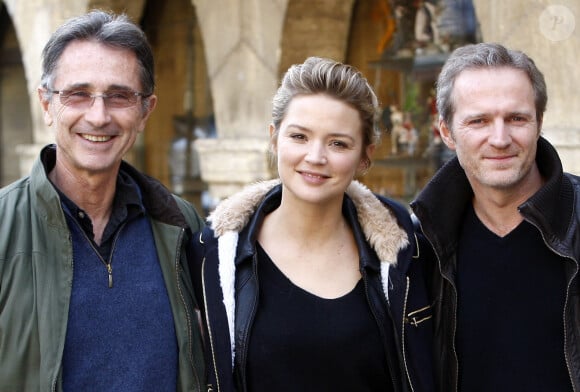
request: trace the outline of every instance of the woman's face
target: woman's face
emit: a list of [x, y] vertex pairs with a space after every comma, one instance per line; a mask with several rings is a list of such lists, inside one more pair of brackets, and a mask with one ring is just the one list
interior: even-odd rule
[[[364, 170], [369, 163], [366, 157], [371, 155], [375, 145], [364, 146], [362, 123], [358, 111], [342, 101], [323, 94], [298, 95], [291, 100], [273, 143], [274, 151], [277, 158], [278, 172], [288, 196], [304, 202], [319, 204], [325, 204], [331, 201], [342, 202], [344, 192], [358, 171]], [[269, 132], [274, 133], [273, 125]]]

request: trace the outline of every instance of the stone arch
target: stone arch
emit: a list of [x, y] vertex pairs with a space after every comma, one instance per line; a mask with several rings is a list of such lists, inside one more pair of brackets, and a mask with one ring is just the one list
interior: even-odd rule
[[205, 52], [215, 114], [217, 138], [196, 140], [195, 146], [200, 155], [201, 178], [208, 184], [212, 198], [219, 199], [228, 196], [245, 184], [272, 177], [268, 157], [268, 124], [271, 107], [271, 99], [278, 81], [278, 68], [280, 52], [280, 38], [287, 0], [193, 0], [197, 12], [205, 44]]
[[348, 41], [351, 25], [351, 21], [355, 0], [318, 1], [314, 3], [310, 0], [289, 0], [286, 12], [280, 47], [281, 55], [278, 71], [281, 77], [292, 64], [303, 62], [307, 57], [312, 56], [328, 57], [340, 61], [345, 61], [347, 55]]
[[42, 111], [38, 102], [37, 89], [40, 82], [41, 72], [41, 51], [50, 34], [66, 19], [86, 11], [87, 2], [78, 0], [61, 0], [53, 4], [46, 4], [48, 1], [33, 1], [3, 0], [11, 17], [20, 45], [28, 95], [29, 112], [12, 113], [11, 115], [29, 116], [32, 126], [32, 138], [31, 143], [21, 143], [16, 146], [20, 171], [19, 176], [28, 174], [42, 146], [53, 141], [53, 135], [43, 122]]
[[135, 21], [139, 21], [141, 19], [146, 1], [147, 0], [89, 0], [87, 6], [87, 10], [96, 9], [109, 10], [116, 13], [124, 13], [126, 14]]
[[32, 124], [30, 116], [30, 106], [25, 74], [20, 46], [12, 20], [5, 5], [0, 2], [0, 186], [3, 186], [17, 179], [20, 173], [18, 155], [16, 149], [17, 144], [32, 143]]
[[174, 191], [189, 199], [199, 205], [200, 190], [204, 187], [199, 180], [199, 171], [196, 154], [185, 147], [198, 136], [213, 132], [213, 101], [209, 83], [204, 49], [205, 45], [200, 29], [199, 19], [196, 10], [190, 0], [172, 0], [161, 2], [154, 0], [149, 0], [145, 2], [141, 22], [142, 27], [147, 35], [153, 49], [156, 68], [156, 94], [158, 98], [157, 106], [149, 120], [143, 136], [143, 145], [137, 145], [134, 151], [140, 154], [140, 162], [144, 171], [159, 179]]

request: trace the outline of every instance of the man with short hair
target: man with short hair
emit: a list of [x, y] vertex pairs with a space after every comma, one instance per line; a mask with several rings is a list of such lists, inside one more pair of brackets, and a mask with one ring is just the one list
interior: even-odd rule
[[122, 160], [144, 128], [157, 100], [154, 91], [154, 68], [152, 52], [143, 32], [125, 17], [95, 11], [69, 20], [54, 33], [43, 50], [43, 75], [38, 92], [46, 124], [54, 129], [56, 144], [47, 146], [41, 152], [30, 175], [0, 190], [0, 364], [0, 391], [201, 391], [205, 376], [201, 334], [186, 257], [192, 234], [203, 226], [203, 221], [190, 204], [174, 196], [157, 181], [138, 171]]
[[552, 145], [541, 136], [542, 123], [547, 103], [547, 90], [543, 75], [528, 56], [497, 44], [481, 43], [456, 49], [445, 63], [437, 82], [437, 99], [442, 140], [458, 155], [440, 169], [411, 205], [436, 255], [431, 274], [434, 305], [435, 361], [441, 391], [568, 391], [580, 389], [580, 299], [578, 295], [580, 179], [563, 171], [560, 159]]

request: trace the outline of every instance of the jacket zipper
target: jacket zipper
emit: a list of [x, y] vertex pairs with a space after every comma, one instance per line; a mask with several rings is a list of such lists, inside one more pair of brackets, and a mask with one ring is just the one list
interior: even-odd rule
[[126, 226], [127, 222], [123, 222], [119, 227], [114, 237], [109, 256], [108, 261], [103, 258], [100, 253], [96, 248], [92, 240], [90, 240], [85, 232], [77, 221], [73, 219], [73, 220], [85, 238], [89, 243], [92, 248], [99, 259], [107, 269], [108, 277], [108, 287], [111, 288], [113, 287], [112, 262], [112, 256], [116, 246], [117, 241], [123, 228]]
[[198, 389], [201, 391], [201, 385], [199, 376], [197, 373], [193, 356], [193, 341], [192, 322], [190, 313], [188, 309], [188, 305], [182, 290], [179, 277], [180, 271], [180, 266], [179, 261], [181, 257], [181, 245], [183, 242], [183, 237], [185, 232], [185, 228], [181, 228], [180, 233], [178, 237], [175, 261], [176, 284], [177, 290], [183, 304], [187, 322], [188, 338], [188, 352], [192, 370]]
[[[206, 321], [208, 335], [210, 343], [211, 352], [212, 358], [212, 363], [214, 368], [214, 372], [216, 376], [216, 382], [217, 392], [220, 392], [220, 385], [216, 359], [215, 354], [213, 339], [212, 331], [211, 326], [209, 321], [209, 317], [206, 292], [205, 271], [205, 264], [206, 260], [205, 255], [202, 261], [202, 269], [201, 273], [202, 279], [202, 285], [204, 304], [206, 318], [207, 322]], [[213, 387], [208, 386], [208, 392], [213, 391]]]
[[[58, 372], [59, 374], [58, 370], [57, 373], [54, 379], [53, 380], [51, 390], [52, 392], [56, 392], [56, 388], [58, 380]], [[72, 245], [73, 247], [72, 240], [72, 236], [69, 230], [68, 239], [69, 243], [71, 251], [72, 251]], [[63, 342], [63, 344], [62, 348], [63, 352], [61, 352], [61, 362], [58, 367], [59, 370], [62, 370], [62, 358], [64, 350], [64, 346], [65, 342]], [[73, 264], [74, 264], [74, 258], [72, 254], [71, 255], [71, 264]], [[71, 281], [71, 293], [72, 291], [72, 279]], [[66, 330], [65, 332], [65, 336], [64, 340], [66, 341]], [[71, 265], [71, 269], [73, 266]], [[70, 298], [69, 301], [70, 303]], [[68, 315], [67, 318], [68, 320]]]
[[248, 326], [245, 334], [244, 335], [244, 340], [241, 345], [236, 345], [236, 351], [240, 354], [235, 356], [235, 358], [239, 358], [239, 367], [241, 375], [240, 379], [243, 384], [240, 391], [244, 392], [248, 392], [246, 375], [247, 371], [247, 359], [249, 347], [249, 334], [247, 332], [252, 330], [258, 306], [260, 291], [259, 283], [260, 283], [258, 271], [258, 259], [257, 252], [252, 256], [252, 271], [255, 277], [256, 290], [255, 297], [256, 303], [248, 320]]
[[405, 343], [405, 334], [406, 314], [407, 304], [410, 285], [410, 279], [407, 275], [406, 280], [406, 286], [404, 300], [403, 309], [402, 326], [401, 339], [401, 343], [403, 359], [405, 370], [411, 391], [414, 392], [413, 384], [412, 383], [410, 374], [408, 369], [406, 352]]
[[[386, 341], [386, 337], [384, 335], [384, 331], [380, 324], [375, 312], [374, 306], [373, 306], [369, 296], [368, 284], [366, 274], [363, 274], [363, 280], [365, 287], [365, 295], [375, 321], [379, 327], [379, 330], [381, 334], [383, 342], [383, 346], [387, 363], [391, 377], [391, 380], [393, 384], [394, 391], [398, 391], [395, 373], [391, 361], [389, 357], [389, 352]], [[396, 336], [396, 330], [395, 333]]]
[[[452, 352], [453, 352], [456, 371], [454, 375], [455, 381], [455, 392], [458, 392], [459, 389], [458, 380], [459, 369], [458, 356], [456, 351], [455, 340], [457, 325], [457, 289], [454, 283], [448, 276], [443, 273], [442, 268], [440, 256], [437, 252], [434, 252], [436, 256], [437, 260], [437, 264], [439, 271], [440, 275], [450, 284], [453, 289], [455, 303], [453, 307], [453, 329], [451, 332], [451, 342]], [[435, 249], [431, 240], [423, 228], [421, 222], [418, 223], [425, 237], [428, 241], [432, 249]], [[443, 298], [440, 300], [443, 301]]]
[[454, 300], [453, 313], [453, 318], [452, 320], [453, 324], [451, 344], [455, 362], [456, 370], [454, 375], [455, 379], [455, 391], [458, 392], [459, 388], [458, 380], [459, 378], [459, 370], [458, 355], [456, 349], [456, 344], [455, 340], [457, 327], [457, 308], [458, 298], [457, 289], [454, 283], [448, 276], [443, 274], [441, 270], [441, 265], [439, 261], [439, 257], [437, 255], [441, 275], [447, 280], [453, 289]]
[[564, 352], [565, 360], [573, 391], [575, 392], [577, 390], [572, 374], [570, 366], [568, 352], [567, 348], [568, 342], [568, 337], [566, 325], [566, 309], [568, 305], [569, 295], [571, 282], [572, 282], [577, 274], [577, 268], [569, 282], [567, 284], [566, 294], [566, 298], [563, 310], [563, 318], [564, 340]]
[[[121, 230], [125, 227], [126, 223], [125, 221], [119, 228], [114, 238], [109, 257], [108, 261], [105, 261], [98, 251], [95, 248], [91, 240], [90, 242], [91, 246], [95, 251], [98, 257], [105, 266], [107, 270], [108, 274], [108, 287], [111, 288], [113, 287], [112, 263], [112, 256], [116, 246], [116, 243], [119, 237]], [[83, 230], [83, 234], [86, 236]]]
[[577, 275], [579, 266], [577, 261], [573, 258], [562, 254], [549, 245], [545, 238], [544, 233], [539, 228], [536, 224], [526, 219], [530, 223], [540, 232], [543, 241], [547, 248], [559, 256], [570, 260], [574, 262], [576, 266], [576, 270], [567, 283], [565, 301], [563, 311], [563, 316], [562, 320], [563, 324], [564, 340], [564, 353], [565, 361], [571, 383], [572, 388], [574, 392], [578, 391], [577, 390], [572, 374], [569, 359], [567, 347], [568, 339], [566, 324], [566, 309], [568, 305], [569, 300], [570, 288], [572, 282]]

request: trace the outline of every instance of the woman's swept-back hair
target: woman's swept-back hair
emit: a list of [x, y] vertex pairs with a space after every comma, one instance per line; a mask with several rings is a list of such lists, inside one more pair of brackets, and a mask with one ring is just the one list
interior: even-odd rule
[[152, 50], [143, 31], [136, 25], [130, 21], [126, 15], [118, 15], [98, 10], [94, 10], [86, 14], [69, 19], [54, 32], [45, 46], [42, 53], [43, 62], [42, 69], [41, 86], [49, 91], [52, 87], [58, 62], [68, 44], [74, 41], [94, 41], [113, 48], [125, 49], [135, 53], [140, 69], [140, 77], [142, 92], [146, 95], [152, 94], [155, 86], [154, 75], [154, 63]]
[[304, 95], [323, 94], [341, 101], [353, 107], [360, 115], [363, 134], [363, 145], [365, 149], [368, 145], [378, 143], [380, 139], [380, 131], [378, 125], [379, 105], [377, 97], [365, 77], [355, 67], [329, 59], [317, 57], [308, 57], [304, 63], [291, 66], [286, 73], [273, 99], [272, 122], [275, 129], [274, 139], [279, 131], [280, 125], [286, 114], [290, 103], [294, 97]]
[[437, 107], [439, 114], [450, 128], [455, 110], [453, 98], [453, 89], [456, 78], [465, 70], [471, 69], [510, 68], [520, 70], [526, 74], [533, 88], [537, 122], [541, 123], [547, 104], [547, 89], [544, 77], [531, 58], [521, 51], [511, 50], [497, 43], [480, 43], [463, 46], [457, 49], [452, 53], [446, 62], [437, 80]]

